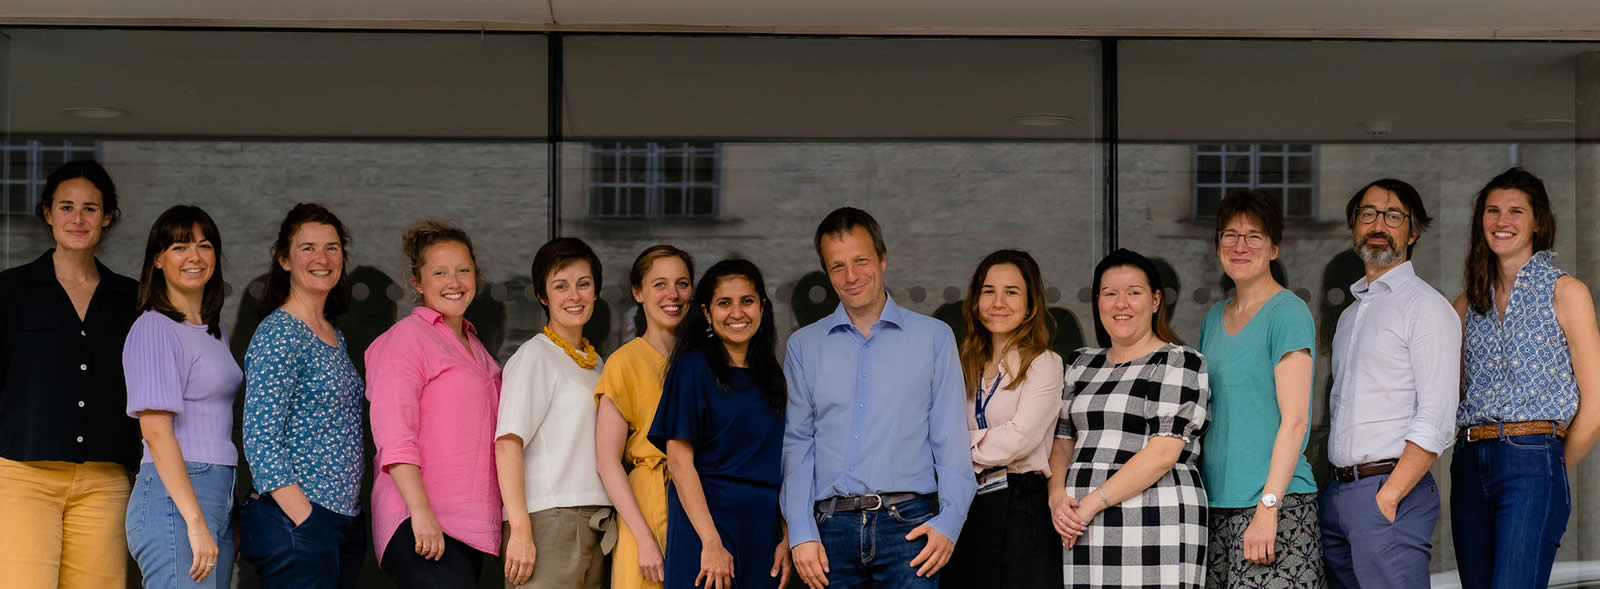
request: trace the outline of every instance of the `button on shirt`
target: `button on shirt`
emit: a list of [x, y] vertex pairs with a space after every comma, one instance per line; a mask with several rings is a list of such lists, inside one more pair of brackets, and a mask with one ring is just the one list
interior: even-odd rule
[[1365, 277], [1350, 287], [1357, 301], [1340, 315], [1333, 345], [1333, 383], [1330, 401], [1332, 419], [1329, 449], [1331, 463], [1340, 467], [1398, 458], [1409, 440], [1428, 452], [1440, 453], [1452, 444], [1455, 432], [1454, 421], [1458, 403], [1462, 333], [1461, 321], [1448, 300], [1415, 274], [1412, 264], [1405, 261], [1369, 284]]
[[789, 392], [783, 452], [782, 510], [788, 524], [790, 545], [820, 540], [814, 517], [814, 502], [831, 497], [897, 492], [938, 493], [940, 513], [927, 523], [954, 542], [957, 538], [976, 489], [965, 416], [964, 383], [952, 330], [940, 321], [901, 308], [890, 298], [866, 338], [851, 322], [842, 305], [824, 319], [798, 330], [788, 339], [785, 369]]
[[0, 457], [16, 461], [112, 462], [134, 467], [141, 453], [137, 422], [125, 416], [126, 392], [121, 358], [123, 342], [138, 314], [135, 304], [137, 283], [96, 262], [100, 277], [84, 318], [80, 320], [69, 296], [56, 279], [51, 250], [32, 262], [0, 273], [0, 400]]

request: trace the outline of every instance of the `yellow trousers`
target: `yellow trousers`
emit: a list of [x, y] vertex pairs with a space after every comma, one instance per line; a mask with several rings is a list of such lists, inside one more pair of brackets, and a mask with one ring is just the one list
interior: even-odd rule
[[80, 464], [51, 461], [18, 462], [0, 458], [0, 585], [10, 589], [88, 589], [124, 587], [128, 557], [124, 523], [131, 487], [124, 466], [95, 462]]

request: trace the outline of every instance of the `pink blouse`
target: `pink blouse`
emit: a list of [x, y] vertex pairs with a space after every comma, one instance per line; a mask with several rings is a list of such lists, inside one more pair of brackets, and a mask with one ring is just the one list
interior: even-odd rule
[[367, 397], [370, 402], [371, 427], [376, 448], [375, 467], [376, 474], [371, 505], [372, 532], [379, 561], [397, 528], [411, 515], [388, 468], [395, 464], [418, 465], [428, 500], [445, 534], [487, 554], [498, 555], [501, 537], [502, 505], [496, 475], [493, 446], [502, 370], [476, 337], [473, 325], [466, 323], [471, 352], [464, 348], [438, 312], [421, 305], [375, 340], [366, 351]]
[[1013, 372], [1021, 363], [1020, 353], [1013, 350], [1007, 354], [1000, 368], [1002, 377], [997, 388], [993, 378], [980, 382], [978, 394], [990, 399], [984, 408], [988, 429], [979, 429], [975, 415], [976, 399], [967, 399], [967, 417], [974, 472], [979, 472], [993, 467], [1005, 465], [1009, 473], [1039, 472], [1047, 476], [1051, 475], [1048, 458], [1053, 441], [1054, 428], [1063, 402], [1065, 368], [1061, 356], [1047, 349], [1034, 359], [1016, 389], [1007, 389], [1016, 378]]

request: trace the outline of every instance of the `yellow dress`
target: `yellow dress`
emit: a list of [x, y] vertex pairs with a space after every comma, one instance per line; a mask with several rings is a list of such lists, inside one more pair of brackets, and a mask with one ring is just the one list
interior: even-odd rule
[[[628, 435], [623, 452], [622, 460], [633, 466], [628, 478], [632, 492], [654, 536], [658, 547], [664, 547], [667, 517], [666, 460], [664, 453], [646, 439], [660, 400], [667, 361], [640, 336], [622, 345], [606, 360], [596, 391], [596, 404], [602, 396], [612, 399], [628, 426]], [[619, 538], [612, 556], [611, 587], [615, 589], [659, 589], [662, 584], [644, 579], [639, 568], [636, 542], [631, 530], [619, 520]]]

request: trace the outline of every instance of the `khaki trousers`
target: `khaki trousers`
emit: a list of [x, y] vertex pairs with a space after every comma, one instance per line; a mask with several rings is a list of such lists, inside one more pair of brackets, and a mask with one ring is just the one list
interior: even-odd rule
[[[516, 585], [506, 582], [506, 589], [600, 589], [605, 575], [606, 558], [601, 549], [603, 531], [592, 529], [590, 522], [597, 512], [612, 509], [608, 507], [560, 507], [530, 513], [533, 540], [536, 552], [532, 576], [527, 583]], [[503, 525], [504, 537], [509, 538], [509, 526]]]
[[97, 462], [79, 464], [53, 461], [18, 462], [0, 458], [0, 585], [10, 589], [84, 589], [119, 588], [125, 585], [128, 552], [124, 524], [131, 488], [124, 466]]

